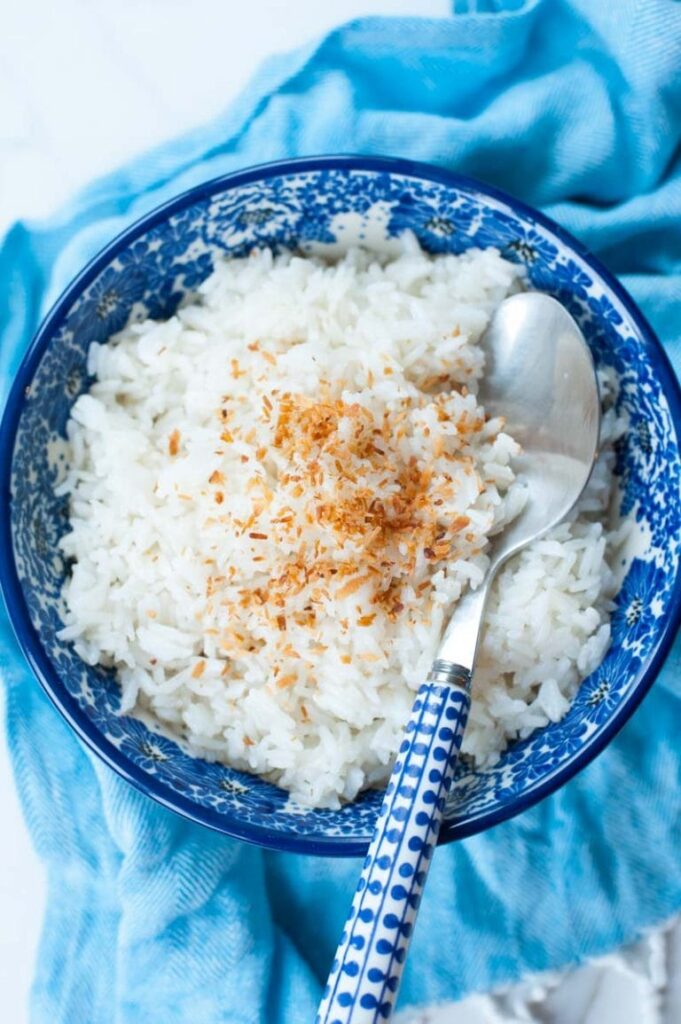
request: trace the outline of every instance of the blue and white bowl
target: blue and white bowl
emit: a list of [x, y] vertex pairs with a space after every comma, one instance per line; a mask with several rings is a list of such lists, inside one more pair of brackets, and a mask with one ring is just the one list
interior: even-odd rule
[[493, 189], [434, 168], [398, 160], [327, 156], [268, 165], [215, 180], [185, 193], [133, 225], [95, 258], [58, 300], [26, 354], [9, 397], [0, 433], [0, 559], [4, 595], [17, 636], [41, 684], [76, 732], [111, 767], [151, 797], [191, 819], [228, 834], [274, 848], [339, 855], [365, 852], [382, 795], [371, 791], [340, 810], [310, 810], [292, 802], [283, 790], [248, 774], [192, 757], [133, 718], [118, 716], [119, 690], [111, 671], [86, 667], [68, 644], [55, 639], [60, 626], [59, 597], [67, 569], [57, 543], [67, 524], [65, 500], [54, 496], [58, 446], [73, 401], [88, 385], [85, 354], [92, 339], [102, 342], [132, 319], [169, 316], [211, 271], [214, 257], [225, 252], [240, 256], [255, 246], [304, 249], [319, 242], [342, 247], [358, 241], [374, 248], [409, 228], [431, 252], [459, 252], [474, 246], [497, 246], [504, 255], [525, 265], [532, 286], [555, 295], [578, 320], [599, 364], [615, 367], [621, 384], [619, 401], [629, 414], [630, 428], [618, 451], [622, 513], [635, 512], [640, 544], [617, 598], [611, 647], [602, 665], [584, 682], [567, 716], [509, 748], [494, 768], [477, 772], [460, 765], [439, 841], [470, 835], [512, 816], [547, 795], [585, 766], [613, 737], [648, 691], [672, 642], [681, 612], [679, 541], [681, 534], [680, 464], [681, 394], [664, 352], [629, 296], [582, 246], [545, 217]]

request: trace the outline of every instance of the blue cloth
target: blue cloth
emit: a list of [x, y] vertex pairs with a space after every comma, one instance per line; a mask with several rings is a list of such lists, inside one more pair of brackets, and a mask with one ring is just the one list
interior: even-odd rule
[[[0, 251], [0, 374], [5, 387], [42, 313], [77, 267], [132, 219], [188, 186], [239, 167], [283, 156], [339, 151], [409, 155], [481, 177], [539, 206], [583, 239], [625, 282], [657, 329], [678, 369], [681, 356], [681, 58], [681, 4], [668, 0], [456, 0], [452, 16], [441, 20], [368, 18], [344, 25], [304, 50], [268, 61], [246, 92], [222, 118], [98, 181], [49, 224], [14, 226]], [[25, 665], [2, 618], [1, 665], [10, 749], [28, 825], [49, 874], [49, 901], [33, 994], [33, 1020], [39, 1024], [154, 1024], [292, 1024], [311, 1021], [358, 873], [358, 864], [266, 853], [193, 827], [137, 794], [84, 750], [44, 697]], [[679, 646], [647, 700], [610, 748], [573, 782], [529, 812], [490, 832], [438, 851], [407, 969], [400, 1005], [431, 1003], [605, 951], [681, 907], [679, 799], [681, 788]]]

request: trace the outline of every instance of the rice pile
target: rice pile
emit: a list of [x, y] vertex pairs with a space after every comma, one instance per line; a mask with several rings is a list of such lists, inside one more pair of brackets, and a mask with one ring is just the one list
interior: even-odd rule
[[[74, 565], [65, 589], [64, 639], [72, 640], [84, 661], [115, 667], [122, 691], [122, 711], [150, 715], [202, 755], [271, 777], [306, 805], [333, 806], [386, 777], [416, 690], [428, 673], [444, 623], [463, 590], [480, 582], [486, 569], [488, 540], [520, 511], [525, 497], [511, 465], [518, 446], [476, 402], [476, 381], [485, 370], [479, 339], [496, 304], [521, 285], [518, 268], [490, 250], [430, 258], [406, 235], [400, 253], [388, 260], [356, 249], [334, 264], [264, 251], [218, 265], [194, 302], [167, 321], [131, 325], [105, 345], [91, 345], [88, 368], [97, 381], [75, 404], [68, 427], [69, 471], [59, 490], [70, 495], [70, 531], [61, 544]], [[576, 517], [512, 561], [499, 575], [490, 604], [464, 750], [480, 764], [491, 763], [509, 741], [563, 715], [580, 680], [599, 663], [608, 644], [613, 577], [608, 564], [616, 539], [602, 525], [610, 500], [612, 455], [605, 450]], [[605, 438], [620, 429], [611, 411], [605, 415]]]

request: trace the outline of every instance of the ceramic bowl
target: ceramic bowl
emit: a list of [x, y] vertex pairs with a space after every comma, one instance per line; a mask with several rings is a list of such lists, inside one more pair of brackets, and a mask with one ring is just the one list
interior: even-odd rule
[[614, 367], [620, 379], [620, 403], [630, 417], [630, 427], [616, 454], [623, 512], [635, 515], [637, 552], [621, 585], [612, 621], [613, 643], [601, 666], [583, 683], [566, 718], [511, 746], [492, 769], [477, 772], [460, 765], [439, 841], [473, 834], [512, 816], [562, 785], [602, 750], [634, 710], [654, 680], [672, 640], [680, 613], [679, 543], [681, 522], [679, 442], [681, 411], [680, 391], [664, 352], [630, 297], [584, 247], [540, 214], [494, 189], [441, 170], [404, 161], [353, 157], [325, 157], [267, 165], [206, 183], [176, 198], [127, 229], [84, 269], [47, 316], [23, 361], [7, 403], [0, 435], [0, 555], [4, 595], [18, 639], [39, 681], [75, 731], [113, 769], [158, 802], [208, 827], [269, 847], [337, 855], [365, 852], [382, 795], [372, 790], [340, 810], [311, 810], [294, 803], [284, 791], [257, 777], [188, 756], [174, 741], [152, 732], [136, 718], [118, 716], [119, 691], [111, 671], [86, 667], [68, 644], [58, 641], [60, 592], [67, 570], [57, 545], [67, 523], [65, 501], [54, 496], [61, 438], [73, 401], [88, 385], [85, 354], [92, 339], [102, 342], [132, 319], [168, 317], [211, 271], [214, 258], [224, 253], [243, 255], [256, 245], [304, 250], [323, 244], [330, 252], [358, 242], [375, 248], [409, 228], [429, 252], [459, 252], [474, 246], [497, 246], [505, 256], [524, 265], [532, 286], [556, 296], [578, 320], [599, 364]]

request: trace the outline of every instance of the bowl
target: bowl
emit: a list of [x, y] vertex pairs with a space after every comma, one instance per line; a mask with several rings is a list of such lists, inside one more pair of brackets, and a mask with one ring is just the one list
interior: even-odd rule
[[255, 246], [338, 251], [357, 242], [379, 250], [387, 240], [410, 228], [429, 252], [460, 252], [474, 246], [497, 246], [505, 256], [524, 265], [531, 285], [558, 298], [578, 320], [599, 365], [613, 366], [620, 380], [620, 402], [631, 422], [617, 453], [621, 512], [636, 516], [635, 549], [619, 591], [612, 620], [612, 644], [601, 666], [583, 682], [566, 717], [508, 748], [494, 767], [479, 772], [460, 764], [439, 839], [442, 843], [483, 830], [525, 809], [573, 777], [613, 738], [651, 686], [673, 639], [681, 611], [679, 540], [681, 533], [680, 464], [681, 393], [664, 352], [630, 297], [586, 249], [546, 217], [492, 188], [436, 168], [400, 160], [350, 156], [294, 160], [250, 169], [200, 185], [145, 216], [108, 245], [67, 288], [43, 323], [22, 362], [8, 400], [0, 432], [0, 578], [11, 621], [23, 651], [47, 693], [78, 735], [114, 770], [158, 802], [203, 825], [263, 846], [318, 854], [355, 855], [366, 851], [382, 795], [372, 790], [339, 810], [309, 810], [263, 779], [188, 755], [179, 745], [133, 718], [118, 715], [119, 689], [111, 671], [85, 666], [67, 643], [59, 641], [61, 588], [68, 569], [57, 546], [67, 524], [66, 502], [53, 494], [64, 446], [59, 444], [73, 401], [89, 385], [85, 357], [91, 340], [102, 342], [132, 319], [168, 317], [209, 273], [217, 254], [243, 255]]

